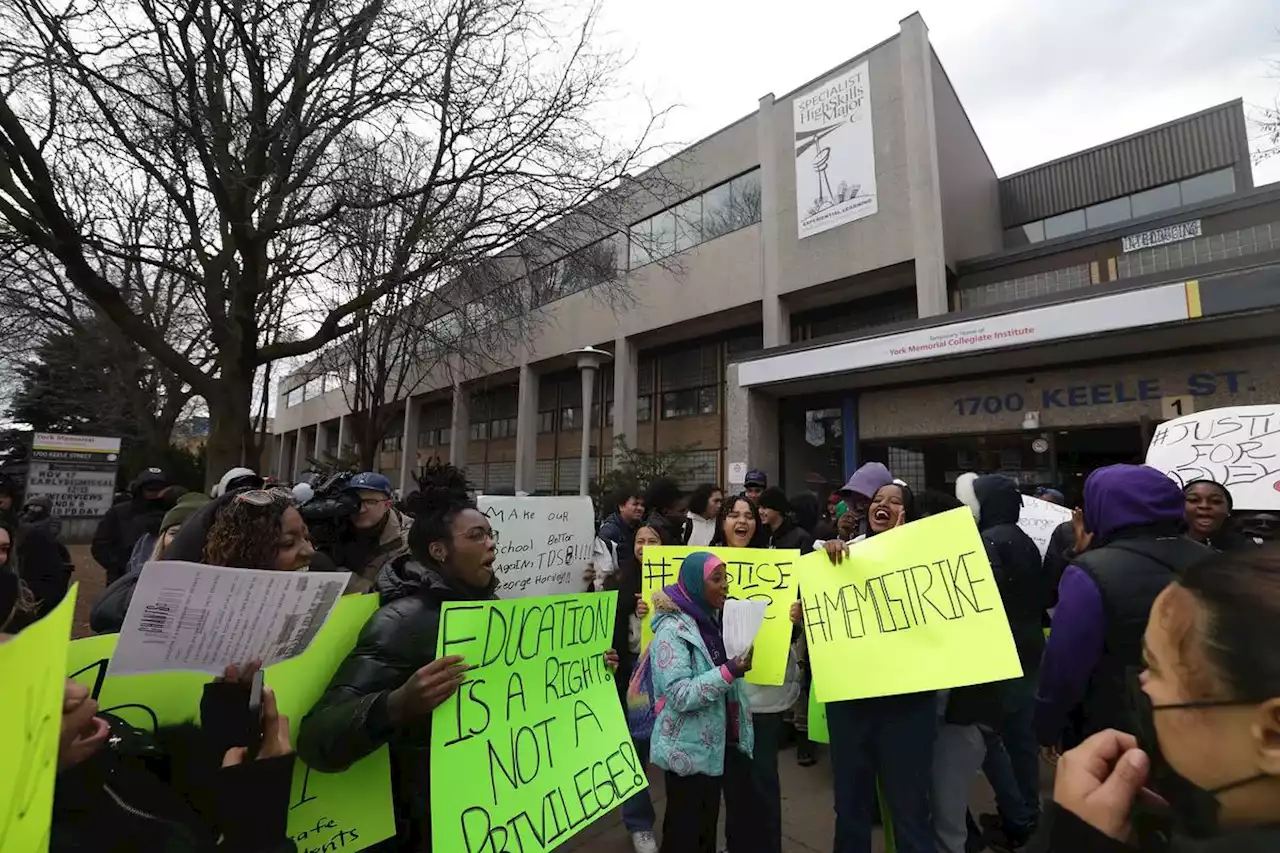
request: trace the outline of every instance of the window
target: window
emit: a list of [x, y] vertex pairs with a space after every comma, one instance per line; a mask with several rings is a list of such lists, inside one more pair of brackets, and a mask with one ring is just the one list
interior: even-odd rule
[[761, 217], [761, 190], [759, 170], [757, 169], [732, 179], [631, 226], [629, 268], [634, 269], [743, 227], [759, 222]]
[[512, 417], [494, 419], [490, 421], [490, 439], [496, 439], [516, 437], [517, 432], [517, 418]]
[[733, 230], [731, 225], [732, 219], [731, 185], [726, 183], [712, 189], [703, 194], [703, 229], [704, 239], [709, 240], [727, 233]]
[[1136, 218], [1142, 217], [1180, 206], [1181, 202], [1181, 194], [1177, 184], [1169, 184], [1164, 186], [1154, 188], [1137, 193], [1131, 196], [1132, 215]]
[[292, 407], [301, 404], [304, 399], [304, 390], [302, 385], [287, 392], [286, 397], [286, 407]]
[[1012, 249], [1040, 242], [1045, 239], [1043, 219], [1010, 228], [1005, 231], [1004, 240], [1006, 248]]
[[651, 252], [652, 236], [652, 221], [647, 219], [630, 227], [630, 245], [629, 268], [634, 269], [650, 263], [654, 258]]
[[637, 399], [637, 422], [648, 422], [652, 420], [652, 396], [644, 396]]
[[682, 251], [702, 243], [702, 197], [698, 196], [675, 207], [675, 218], [676, 230], [675, 247], [676, 251]]
[[637, 372], [637, 422], [646, 422], [652, 420], [652, 396], [654, 392], [654, 381], [655, 361], [651, 356], [647, 357], [641, 356], [638, 361]]
[[581, 376], [577, 369], [560, 374], [558, 385], [558, 395], [559, 417], [558, 430], [562, 432], [581, 430], [583, 426], [581, 409], [582, 401], [582, 381]]
[[1087, 228], [1092, 229], [1128, 220], [1131, 216], [1131, 198], [1127, 196], [1085, 208], [1085, 213]]
[[449, 445], [451, 438], [452, 408], [451, 404], [438, 404], [424, 407], [420, 415], [420, 429], [418, 440], [418, 447], [435, 447]]
[[477, 421], [470, 424], [470, 439], [473, 441], [482, 441], [488, 439], [488, 435], [489, 421]]
[[675, 253], [676, 249], [676, 220], [674, 211], [668, 210], [652, 218], [652, 251], [654, 260], [661, 260]]
[[718, 390], [721, 379], [719, 365], [719, 344], [704, 344], [693, 348], [668, 353], [660, 358], [660, 381], [662, 418], [667, 419], [712, 414], [718, 410]]
[[1086, 230], [1084, 210], [1078, 209], [1044, 219], [1045, 240], [1049, 240]]
[[540, 434], [549, 434], [555, 432], [555, 409], [540, 411], [538, 415], [538, 421], [537, 432]]
[[662, 419], [668, 419], [713, 414], [717, 411], [717, 390], [714, 386], [662, 393]]
[[391, 453], [401, 450], [402, 437], [400, 434], [385, 436], [381, 443], [381, 448], [383, 452]]
[[1182, 205], [1188, 205], [1231, 194], [1235, 192], [1235, 178], [1233, 170], [1229, 168], [1183, 180], [1180, 185]]
[[605, 407], [606, 417], [606, 426], [611, 426], [614, 422], [614, 395], [613, 374], [611, 370], [600, 370], [598, 374], [594, 392], [591, 416], [591, 427], [600, 427], [600, 415], [602, 406]]
[[731, 231], [761, 221], [761, 187], [759, 170], [754, 170], [732, 180], [731, 184], [730, 217]]

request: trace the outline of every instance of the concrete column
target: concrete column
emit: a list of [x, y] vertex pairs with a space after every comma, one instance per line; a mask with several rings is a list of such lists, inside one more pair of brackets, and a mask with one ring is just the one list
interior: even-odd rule
[[420, 402], [411, 396], [406, 399], [400, 457], [399, 486], [403, 494], [407, 494], [416, 487], [415, 475], [418, 467], [418, 441], [421, 406]]
[[[628, 447], [635, 448], [638, 442], [637, 403], [638, 379], [638, 353], [634, 342], [625, 336], [620, 336], [615, 339], [613, 371], [614, 375], [614, 405], [613, 446], [609, 450], [611, 458], [618, 439], [622, 438]], [[601, 454], [606, 451], [602, 447]]]
[[525, 363], [520, 365], [518, 395], [515, 475], [514, 487], [517, 492], [522, 491], [532, 493], [536, 491], [536, 466], [539, 399], [539, 374], [531, 365]]
[[348, 441], [347, 437], [348, 427], [348, 415], [341, 415], [339, 419], [338, 436], [338, 447], [337, 454], [340, 458], [345, 455], [346, 447]]
[[318, 459], [322, 457], [327, 447], [328, 430], [325, 422], [322, 421], [316, 424], [316, 431], [312, 454], [312, 457]]
[[277, 455], [274, 476], [281, 480], [287, 480], [285, 472], [285, 457], [286, 435], [282, 433], [273, 437], [279, 442], [276, 449]]
[[[783, 230], [781, 183], [775, 131], [775, 96], [770, 93], [760, 99], [757, 117], [757, 140], [762, 195], [761, 203], [762, 275], [763, 280], [762, 307], [763, 343], [766, 348], [790, 343], [790, 324], [788, 314], [779, 297], [782, 276], [780, 250]], [[794, 216], [788, 221], [794, 229]]]
[[918, 315], [923, 318], [947, 313], [946, 267], [932, 79], [932, 57], [927, 28], [922, 17], [916, 13], [900, 21], [900, 53], [908, 176], [908, 188], [916, 280]]
[[[764, 392], [740, 387], [738, 383], [738, 364], [730, 364], [726, 371], [726, 461], [730, 468], [736, 463], [746, 464], [747, 468], [761, 469], [786, 489], [794, 485], [781, 483], [779, 461], [780, 457], [779, 412], [776, 398], [766, 396]], [[731, 488], [741, 484], [729, 483]]]
[[295, 438], [292, 470], [289, 477], [290, 481], [296, 481], [301, 470], [304, 458], [303, 454], [304, 440], [304, 430], [300, 427], [295, 434]]
[[470, 399], [468, 390], [459, 381], [453, 385], [452, 393], [451, 440], [449, 454], [449, 464], [459, 468], [466, 468], [470, 426]]

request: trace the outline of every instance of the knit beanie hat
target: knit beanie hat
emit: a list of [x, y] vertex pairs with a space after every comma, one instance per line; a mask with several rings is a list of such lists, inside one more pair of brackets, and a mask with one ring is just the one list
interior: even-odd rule
[[785, 515], [791, 511], [790, 503], [784, 491], [778, 487], [770, 487], [763, 491], [758, 499], [758, 505], [762, 508], [774, 510]]
[[210, 498], [202, 493], [196, 492], [188, 492], [181, 497], [175, 505], [164, 515], [160, 528], [161, 533], [171, 527], [181, 525], [201, 507], [209, 502]]

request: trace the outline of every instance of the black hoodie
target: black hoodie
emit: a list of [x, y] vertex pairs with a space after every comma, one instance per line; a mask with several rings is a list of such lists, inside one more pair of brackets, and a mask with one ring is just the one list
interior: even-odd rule
[[163, 479], [145, 471], [130, 485], [132, 500], [113, 505], [97, 526], [91, 548], [92, 557], [106, 570], [107, 582], [111, 583], [126, 574], [128, 561], [136, 542], [147, 533], [158, 534], [164, 516], [173, 503], [164, 499], [146, 500], [142, 494], [145, 488], [164, 485]]
[[422, 851], [431, 850], [430, 805], [430, 763], [431, 719], [429, 715], [397, 726], [391, 722], [387, 707], [388, 693], [402, 686], [417, 670], [435, 660], [442, 605], [446, 601], [471, 601], [495, 599], [496, 577], [483, 589], [470, 588], [445, 576], [438, 566], [419, 563], [406, 555], [384, 566], [375, 584], [382, 606], [366, 624], [354, 649], [340, 666], [322, 697], [302, 721], [297, 740], [299, 754], [310, 767], [321, 772], [340, 772], [385, 744], [390, 744], [393, 767], [393, 784], [399, 832], [404, 850]]

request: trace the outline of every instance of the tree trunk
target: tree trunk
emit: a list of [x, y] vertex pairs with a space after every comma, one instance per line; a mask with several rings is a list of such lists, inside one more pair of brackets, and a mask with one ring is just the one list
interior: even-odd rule
[[234, 467], [246, 466], [256, 470], [258, 462], [247, 455], [254, 442], [250, 422], [253, 377], [251, 372], [246, 376], [224, 376], [217, 380], [216, 392], [208, 396], [206, 401], [209, 407], [210, 431], [206, 449], [206, 463], [205, 478], [207, 489], [217, 483], [225, 472]]

